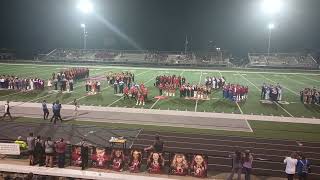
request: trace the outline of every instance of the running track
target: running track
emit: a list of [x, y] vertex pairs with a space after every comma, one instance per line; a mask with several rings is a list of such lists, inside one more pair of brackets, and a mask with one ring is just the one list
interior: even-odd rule
[[[214, 135], [201, 135], [191, 134], [169, 133], [159, 133], [160, 137], [165, 143], [165, 151], [174, 152], [199, 153], [207, 154], [209, 157], [209, 165], [210, 171], [218, 171], [229, 172], [231, 169], [231, 160], [228, 156], [236, 150], [244, 151], [244, 150], [249, 149], [254, 155], [253, 170], [253, 174], [266, 176], [281, 177], [285, 176], [284, 172], [285, 166], [283, 163], [284, 157], [288, 155], [293, 151], [299, 151], [304, 152], [305, 156], [312, 162], [312, 172], [309, 179], [320, 180], [320, 143], [300, 142], [285, 140], [260, 139], [245, 137], [237, 137]], [[153, 143], [156, 132], [142, 131], [134, 142], [133, 147], [138, 148], [143, 148]], [[298, 142], [303, 145], [299, 147]]]

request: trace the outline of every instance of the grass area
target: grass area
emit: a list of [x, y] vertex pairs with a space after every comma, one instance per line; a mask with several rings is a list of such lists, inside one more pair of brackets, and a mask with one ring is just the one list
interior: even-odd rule
[[[305, 87], [319, 87], [320, 75], [320, 71], [292, 71], [288, 70], [282, 71], [277, 70], [273, 71], [263, 70], [263, 74], [261, 70], [208, 70], [204, 69], [200, 70], [181, 69], [147, 68], [117, 67], [111, 66], [107, 67], [101, 66], [92, 66], [90, 69], [90, 76], [100, 76], [109, 71], [119, 72], [120, 71], [130, 71], [136, 74], [136, 82], [145, 84], [149, 88], [148, 100], [143, 108], [164, 109], [186, 111], [209, 112], [219, 112], [239, 114], [242, 112], [246, 114], [283, 116], [290, 117], [299, 117], [320, 118], [320, 107], [316, 105], [305, 105], [300, 102], [299, 91]], [[221, 75], [225, 77], [228, 83], [237, 83], [243, 85], [249, 86], [249, 97], [246, 102], [239, 103], [239, 107], [234, 103], [222, 98], [222, 92], [219, 90], [214, 91], [210, 96], [211, 100], [207, 101], [202, 101], [188, 100], [179, 98], [179, 92], [177, 91], [176, 96], [166, 99], [158, 101], [154, 97], [160, 92], [153, 86], [156, 75], [173, 75], [173, 74], [185, 76], [188, 82], [192, 84], [203, 84], [205, 77], [210, 76], [220, 77]], [[113, 94], [113, 88], [108, 86], [107, 82], [102, 82], [102, 93], [91, 96], [86, 96], [83, 80], [75, 83], [75, 89], [73, 93], [51, 93], [47, 90], [42, 91], [24, 92], [17, 92], [6, 90], [0, 90], [0, 101], [8, 100], [15, 101], [41, 102], [45, 99], [48, 103], [59, 99], [62, 104], [71, 102], [76, 97], [81, 105], [90, 105], [120, 107], [141, 108], [140, 106], [136, 106], [134, 100], [124, 100], [120, 97]], [[47, 79], [51, 77], [52, 72], [56, 72], [60, 69], [68, 67], [61, 65], [40, 65], [42, 66], [32, 64], [28, 65], [7, 64], [2, 64], [0, 68], [1, 74], [10, 74], [19, 75], [23, 77], [37, 77]], [[279, 106], [275, 104], [263, 104], [259, 102], [260, 98], [260, 88], [263, 83], [273, 84], [280, 83], [283, 87], [283, 99], [290, 103]]]
[[[190, 128], [170, 127], [157, 126], [145, 125], [123, 124], [119, 123], [103, 123], [99, 122], [79, 121], [69, 121], [65, 124], [87, 125], [91, 125], [100, 127], [116, 129], [142, 129], [147, 131], [164, 132], [172, 132], [192, 134], [205, 134], [214, 135], [233, 136], [237, 136], [259, 138], [275, 139], [290, 140], [305, 141], [316, 142], [320, 142], [320, 130], [319, 132], [320, 125], [316, 125], [295, 123], [272, 122], [258, 121], [249, 121], [250, 124], [254, 132], [253, 133], [249, 132], [225, 131], [221, 130], [199, 129]], [[24, 118], [20, 117], [14, 121], [21, 122], [38, 123], [43, 121], [42, 119], [30, 118]]]

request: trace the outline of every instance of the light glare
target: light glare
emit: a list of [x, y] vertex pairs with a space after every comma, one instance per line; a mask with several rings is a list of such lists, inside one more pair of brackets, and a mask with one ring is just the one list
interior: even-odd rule
[[81, 24], [81, 27], [84, 28], [87, 26], [85, 24]]
[[281, 10], [283, 5], [282, 2], [282, 0], [263, 0], [262, 3], [262, 8], [263, 12], [265, 12], [267, 14], [272, 15], [280, 13]]
[[93, 10], [93, 4], [88, 0], [81, 0], [78, 5], [77, 8], [82, 11], [82, 12], [87, 14], [92, 12]]

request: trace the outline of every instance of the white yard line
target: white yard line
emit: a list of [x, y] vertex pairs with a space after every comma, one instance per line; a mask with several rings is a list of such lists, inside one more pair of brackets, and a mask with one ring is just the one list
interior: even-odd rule
[[244, 114], [240, 106], [239, 105], [237, 101], [236, 104], [239, 110], [242, 115]]
[[313, 81], [319, 83], [320, 81], [318, 80], [313, 79], [305, 77], [304, 75], [299, 75], [299, 77], [305, 78], [305, 79]]
[[241, 74], [239, 73], [240, 76], [252, 85], [259, 91], [261, 90], [253, 83]]
[[[199, 86], [201, 84], [202, 74], [203, 74], [201, 70], [201, 73], [198, 84]], [[193, 111], [197, 112], [198, 100], [197, 98], [195, 106], [195, 110]]]
[[160, 102], [160, 98], [158, 98], [156, 102], [150, 107], [150, 109], [154, 109], [153, 108], [158, 102], [159, 100]]
[[289, 116], [294, 117], [291, 113], [290, 113], [284, 108], [279, 104], [277, 103], [279, 102], [274, 102], [275, 104], [288, 114]]
[[301, 85], [305, 85], [305, 83], [298, 81], [294, 79], [290, 78], [286, 76], [284, 76], [285, 78], [291, 81], [293, 81]]
[[[286, 110], [286, 109], [281, 106], [276, 102], [274, 103], [279, 107], [290, 116], [293, 117], [295, 117], [290, 113]], [[246, 78], [240, 74], [241, 78], [242, 77], [251, 84], [259, 91], [261, 90], [256, 86], [256, 85]]]
[[220, 78], [222, 78], [223, 77], [221, 72], [219, 71], [217, 72], [220, 74]]

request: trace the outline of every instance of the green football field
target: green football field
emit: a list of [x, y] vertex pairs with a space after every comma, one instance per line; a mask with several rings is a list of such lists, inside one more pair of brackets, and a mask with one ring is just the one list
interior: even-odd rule
[[[212, 112], [242, 114], [248, 114], [274, 116], [299, 117], [320, 118], [320, 106], [316, 105], [305, 105], [300, 102], [300, 97], [299, 92], [305, 87], [317, 87], [319, 90], [320, 75], [320, 71], [304, 71], [282, 70], [269, 71], [263, 70], [234, 70], [178, 69], [119, 67], [111, 66], [90, 66], [90, 76], [99, 76], [104, 75], [110, 71], [116, 72], [129, 71], [135, 73], [135, 79], [137, 83], [143, 83], [149, 88], [148, 100], [143, 108], [148, 109], [174, 110], [185, 111]], [[153, 97], [159, 95], [159, 91], [153, 86], [156, 75], [174, 75], [172, 74], [184, 76], [187, 82], [194, 84], [204, 84], [204, 80], [206, 76], [225, 77], [227, 83], [235, 83], [249, 87], [249, 96], [247, 100], [238, 104], [222, 98], [222, 94], [221, 90], [214, 91], [210, 96], [210, 100], [187, 100], [179, 97], [179, 92], [177, 91], [176, 96], [161, 100], [154, 99]], [[45, 100], [52, 102], [59, 99], [62, 104], [70, 104], [76, 97], [82, 105], [108, 106], [115, 107], [142, 108], [136, 105], [135, 100], [124, 100], [119, 96], [113, 94], [113, 87], [109, 87], [106, 82], [102, 82], [102, 92], [96, 95], [86, 95], [84, 81], [75, 82], [75, 90], [71, 93], [58, 93], [46, 90], [42, 91], [19, 92], [6, 90], [0, 90], [0, 101], [8, 100], [10, 101], [41, 102]], [[0, 64], [0, 75], [17, 75], [21, 77], [35, 77], [42, 78], [46, 80], [51, 77], [52, 73], [73, 66], [59, 65], [43, 65], [29, 64], [25, 65], [13, 64]], [[260, 88], [263, 83], [274, 84], [280, 83], [283, 88], [283, 100], [287, 103], [279, 104], [266, 104], [260, 102]]]

